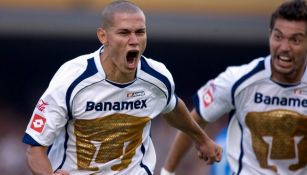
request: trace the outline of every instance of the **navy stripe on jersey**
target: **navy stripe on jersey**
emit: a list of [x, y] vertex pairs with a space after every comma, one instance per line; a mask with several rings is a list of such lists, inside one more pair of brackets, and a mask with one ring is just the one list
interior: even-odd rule
[[119, 88], [124, 88], [134, 83], [135, 81], [134, 79], [132, 82], [126, 83], [122, 83], [122, 84], [114, 82], [111, 81], [106, 79], [105, 81]]
[[298, 86], [300, 84], [302, 83], [300, 82], [293, 84], [283, 84], [275, 81], [271, 79], [272, 81], [282, 87], [286, 88]]
[[242, 126], [239, 121], [238, 121], [240, 129], [242, 134], [241, 135], [240, 148], [241, 152], [239, 158], [239, 164], [237, 174], [238, 175], [241, 173], [242, 167], [242, 162], [244, 153], [243, 142], [243, 131]]
[[53, 145], [53, 144], [49, 146], [47, 150], [47, 155], [49, 155], [49, 153]]
[[230, 111], [228, 115], [228, 124], [229, 124], [236, 111], [236, 109], [234, 109]]
[[35, 141], [29, 134], [25, 133], [23, 137], [23, 140], [22, 141], [26, 144], [28, 144], [34, 146], [42, 146], [42, 145]]
[[[67, 91], [66, 96], [66, 103], [68, 114], [69, 119], [72, 119], [73, 116], [72, 115], [70, 103], [71, 96], [74, 89], [80, 82], [89, 77], [97, 73], [98, 71], [95, 64], [94, 59], [95, 58], [91, 58], [86, 61], [88, 62], [86, 70], [70, 85]], [[61, 169], [66, 159], [67, 142], [69, 138], [69, 136], [67, 131], [68, 125], [68, 121], [65, 126], [65, 137], [64, 148], [64, 152], [63, 159], [60, 165], [57, 169]]]
[[67, 142], [69, 138], [69, 136], [67, 131], [68, 125], [68, 121], [65, 126], [65, 137], [64, 148], [64, 152], [63, 159], [61, 163], [57, 169], [55, 171], [62, 168], [63, 165], [66, 159], [66, 154], [67, 146]]
[[[141, 160], [140, 165], [143, 169], [144, 168], [148, 175], [152, 175], [151, 171], [149, 170], [148, 166], [147, 166], [144, 164], [143, 163]], [[144, 146], [142, 143], [141, 147], [141, 151], [143, 154], [144, 155], [146, 151]]]
[[168, 90], [167, 101], [167, 103], [168, 105], [171, 97], [171, 84], [167, 77], [166, 77], [162, 74], [158, 72], [148, 65], [148, 64], [144, 58], [142, 56], [141, 61], [141, 70], [142, 70], [147, 73], [155, 77], [164, 83]]
[[[235, 92], [239, 86], [240, 85], [249, 78], [255, 74], [265, 69], [265, 64], [264, 60], [261, 60], [256, 66], [256, 67], [246, 74], [239, 79], [233, 86], [231, 90], [231, 92], [232, 104], [235, 105], [235, 101], [234, 96]], [[239, 164], [237, 174], [239, 175], [242, 169], [242, 162], [244, 154], [243, 145], [243, 131], [242, 127], [239, 122], [240, 129], [242, 134], [241, 135], [240, 148], [241, 150], [239, 158]]]
[[69, 119], [72, 119], [73, 116], [72, 115], [70, 101], [72, 93], [74, 89], [80, 82], [89, 77], [97, 73], [98, 71], [95, 64], [94, 59], [95, 58], [91, 58], [87, 60], [88, 64], [86, 70], [70, 85], [67, 91], [66, 96], [66, 103], [68, 114]]
[[234, 100], [234, 95], [236, 90], [239, 86], [240, 85], [246, 80], [252, 76], [260, 71], [264, 70], [265, 68], [265, 63], [263, 59], [262, 61], [260, 61], [254, 69], [240, 78], [233, 86], [231, 90], [232, 104], [235, 105]]

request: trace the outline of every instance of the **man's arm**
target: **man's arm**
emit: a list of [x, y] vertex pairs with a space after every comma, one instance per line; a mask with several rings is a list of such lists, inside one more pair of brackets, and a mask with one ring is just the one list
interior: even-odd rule
[[[189, 148], [191, 144], [190, 138], [195, 141], [196, 147], [199, 151], [199, 157], [205, 160], [206, 164], [211, 164], [215, 161], [221, 161], [222, 149], [218, 145], [214, 143], [214, 141], [210, 139], [197, 123], [190, 117], [190, 114], [186, 106], [183, 101], [179, 99], [176, 108], [171, 112], [165, 115], [166, 119], [170, 125], [179, 129], [188, 135], [181, 134], [179, 133], [173, 146], [172, 152], [169, 158], [170, 162], [169, 168], [171, 171], [171, 167], [175, 167], [179, 163], [179, 159], [181, 159], [185, 153]], [[185, 142], [183, 144], [180, 142]]]
[[43, 146], [32, 146], [30, 145], [27, 149], [26, 155], [28, 164], [31, 170], [33, 175], [69, 175], [66, 171], [62, 170], [59, 170], [55, 173], [54, 174], [49, 160], [47, 156], [46, 152], [48, 148]]
[[[170, 172], [175, 172], [176, 169], [178, 165], [187, 152], [188, 152], [192, 145], [192, 140], [189, 136], [184, 133], [180, 131], [178, 131], [176, 135], [175, 139], [172, 144], [171, 148], [166, 160], [163, 168], [167, 171]], [[207, 122], [203, 120], [202, 119], [197, 113], [195, 109], [191, 112], [191, 115], [193, 118], [201, 127], [205, 127], [207, 124]]]

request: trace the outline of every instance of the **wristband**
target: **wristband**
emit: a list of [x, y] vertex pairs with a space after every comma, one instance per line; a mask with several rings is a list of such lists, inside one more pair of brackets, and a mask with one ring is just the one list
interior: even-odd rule
[[162, 166], [160, 173], [160, 175], [175, 175], [175, 172], [170, 172], [163, 167]]

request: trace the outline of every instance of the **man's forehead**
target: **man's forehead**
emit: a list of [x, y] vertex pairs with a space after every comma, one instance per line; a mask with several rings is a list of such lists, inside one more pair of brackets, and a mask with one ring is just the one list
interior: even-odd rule
[[287, 33], [293, 35], [302, 35], [306, 36], [307, 34], [307, 22], [303, 21], [293, 21], [282, 19], [277, 19], [275, 23], [273, 29], [273, 31], [277, 31], [283, 33]]

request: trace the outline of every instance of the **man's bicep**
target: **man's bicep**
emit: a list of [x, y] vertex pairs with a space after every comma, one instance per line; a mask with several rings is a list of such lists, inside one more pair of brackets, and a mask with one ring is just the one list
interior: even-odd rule
[[47, 154], [47, 151], [48, 147], [44, 146], [35, 146], [29, 145], [27, 149], [27, 153], [28, 157], [30, 155], [36, 155]]
[[169, 122], [168, 123], [175, 127], [179, 125], [184, 125], [185, 122], [187, 117], [191, 117], [189, 116], [189, 112], [184, 102], [179, 98], [177, 104], [172, 111], [169, 112], [164, 114], [165, 119]]

